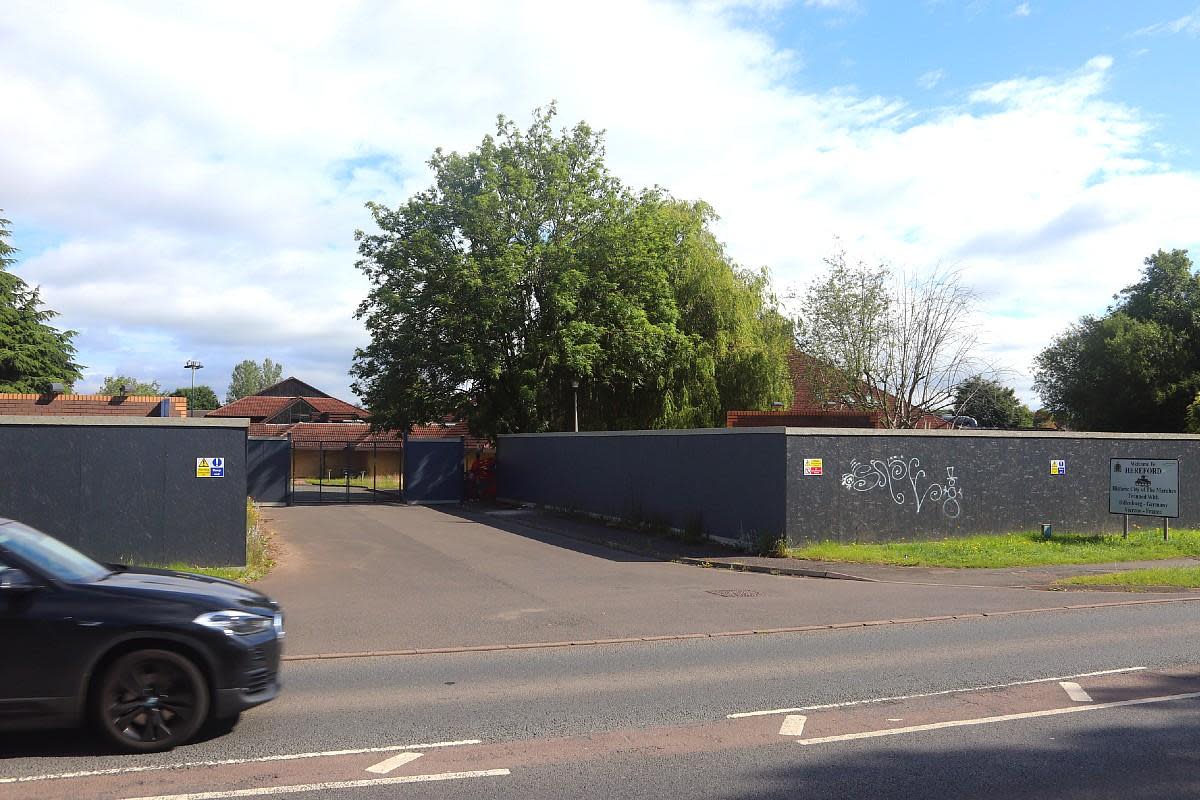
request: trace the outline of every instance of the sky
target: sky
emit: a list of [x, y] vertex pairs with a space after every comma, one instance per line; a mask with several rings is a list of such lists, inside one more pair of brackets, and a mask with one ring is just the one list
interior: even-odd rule
[[365, 202], [397, 206], [431, 182], [427, 161], [435, 148], [467, 151], [493, 130], [498, 113], [527, 125], [533, 109], [557, 101], [563, 127], [582, 119], [606, 132], [608, 166], [627, 186], [664, 186], [679, 198], [706, 200], [722, 216], [715, 230], [739, 265], [768, 268], [781, 296], [802, 291], [834, 251], [911, 270], [955, 266], [979, 294], [984, 355], [1035, 409], [1032, 358], [1080, 315], [1102, 313], [1117, 290], [1136, 281], [1144, 258], [1159, 249], [1200, 247], [1200, 8], [1195, 0], [1155, 3], [986, 0], [701, 0], [697, 2], [391, 2], [287, 3], [3, 2], [0, 23], [0, 204], [20, 253], [15, 272], [40, 289], [59, 326], [76, 330], [85, 392], [117, 373], [159, 382], [167, 390], [188, 384], [187, 359], [206, 365], [195, 377], [223, 394], [236, 361], [272, 357], [290, 374], [352, 401], [348, 368], [368, 335], [353, 313], [369, 287], [355, 266], [354, 231], [372, 226]]

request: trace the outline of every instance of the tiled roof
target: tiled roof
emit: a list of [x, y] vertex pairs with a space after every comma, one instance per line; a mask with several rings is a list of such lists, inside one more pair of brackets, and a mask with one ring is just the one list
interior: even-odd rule
[[249, 427], [248, 435], [253, 436], [275, 436], [273, 437], [285, 436], [293, 426], [288, 424], [279, 424], [257, 423], [252, 422]]
[[371, 444], [397, 446], [401, 443], [401, 437], [397, 434], [389, 431], [373, 432], [367, 423], [305, 423], [301, 422], [290, 426], [290, 434], [293, 441], [299, 446], [318, 446], [322, 443], [331, 444]]
[[53, 415], [64, 416], [158, 416], [161, 401], [165, 399], [170, 402], [170, 415], [174, 417], [186, 416], [186, 397], [134, 396], [116, 397], [104, 395], [45, 395], [30, 393], [0, 393], [0, 415], [39, 416]]
[[252, 395], [240, 399], [209, 412], [207, 416], [226, 417], [244, 417], [253, 420], [261, 420], [273, 416], [294, 402], [296, 398], [288, 397], [268, 397]]
[[336, 415], [351, 415], [363, 419], [369, 418], [370, 414], [366, 410], [336, 398], [304, 397], [304, 401], [308, 403], [318, 412]]
[[[251, 424], [250, 435], [290, 436], [295, 446], [304, 449], [329, 449], [352, 444], [356, 446], [395, 447], [402, 446], [403, 437], [396, 431], [372, 431], [368, 424], [351, 422], [329, 423], [312, 423], [301, 422], [288, 425]], [[467, 424], [460, 422], [446, 425], [434, 425], [414, 426], [410, 433], [410, 438], [448, 438], [463, 437], [465, 447], [472, 449], [491, 447], [486, 439], [470, 435]]]

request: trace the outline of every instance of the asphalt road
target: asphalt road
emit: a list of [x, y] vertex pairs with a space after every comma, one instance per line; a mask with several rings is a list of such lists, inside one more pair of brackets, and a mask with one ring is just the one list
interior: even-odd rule
[[283, 603], [288, 615], [288, 652], [293, 655], [703, 633], [1024, 609], [1119, 600], [1130, 596], [1107, 592], [1062, 592], [808, 579], [693, 567], [609, 549], [522, 525], [518, 516], [489, 515], [486, 522], [426, 507], [352, 505], [264, 510], [285, 551], [278, 567], [260, 586]]
[[[130, 757], [99, 754], [90, 741], [77, 735], [44, 734], [0, 737], [0, 795], [7, 800], [56, 797], [124, 798], [255, 791], [284, 786], [308, 787], [282, 796], [389, 797], [1184, 797], [1200, 795], [1200, 603], [1175, 603], [769, 635], [560, 648], [291, 662], [285, 669], [286, 692], [279, 701], [246, 714], [236, 731], [162, 755]], [[877, 731], [930, 723], [942, 727], [876, 736]], [[1074, 701], [1060, 681], [1076, 681], [1089, 700]], [[408, 761], [385, 773], [366, 769], [397, 758]], [[116, 774], [53, 778], [47, 776], [99, 770]], [[181, 768], [181, 764], [230, 760], [246, 762]], [[789, 716], [808, 720], [783, 736]]]

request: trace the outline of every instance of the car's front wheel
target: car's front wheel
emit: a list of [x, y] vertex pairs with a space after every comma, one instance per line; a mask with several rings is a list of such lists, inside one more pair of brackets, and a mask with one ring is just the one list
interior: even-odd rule
[[210, 699], [207, 685], [201, 673], [189, 659], [173, 651], [149, 649], [130, 652], [116, 659], [103, 673], [94, 700], [93, 716], [97, 727], [108, 740], [125, 750], [137, 752], [168, 750], [187, 741], [194, 736], [207, 719]]

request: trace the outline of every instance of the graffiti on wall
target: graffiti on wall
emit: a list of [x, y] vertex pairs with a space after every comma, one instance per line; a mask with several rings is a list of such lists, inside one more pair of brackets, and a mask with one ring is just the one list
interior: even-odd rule
[[924, 506], [940, 504], [942, 513], [950, 519], [957, 518], [961, 512], [962, 490], [954, 473], [954, 467], [946, 467], [946, 478], [944, 483], [926, 482], [927, 474], [916, 457], [906, 459], [901, 456], [891, 456], [885, 461], [877, 459], [862, 463], [856, 459], [851, 461], [851, 471], [842, 475], [841, 483], [848, 490], [866, 492], [881, 488], [885, 489], [897, 505], [914, 504], [918, 515]]

